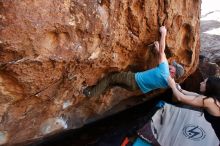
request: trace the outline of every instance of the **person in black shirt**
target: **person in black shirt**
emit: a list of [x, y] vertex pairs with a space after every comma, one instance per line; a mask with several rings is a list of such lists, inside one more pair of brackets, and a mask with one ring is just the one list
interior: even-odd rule
[[204, 109], [204, 116], [207, 121], [210, 122], [219, 140], [220, 140], [220, 78], [212, 76], [206, 79], [202, 82], [200, 84], [200, 92], [204, 94], [205, 95], [196, 94], [198, 93], [191, 92], [181, 89], [181, 88], [178, 83], [177, 85], [175, 82], [170, 76], [168, 79], [168, 83], [171, 88], [173, 92], [173, 93], [179, 101], [192, 106], [205, 108]]

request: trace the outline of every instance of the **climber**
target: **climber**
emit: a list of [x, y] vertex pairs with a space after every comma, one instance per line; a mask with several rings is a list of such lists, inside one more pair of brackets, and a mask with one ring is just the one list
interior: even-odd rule
[[179, 78], [180, 77], [184, 74], [184, 70], [182, 66], [174, 61], [171, 66], [170, 64], [169, 66], [166, 56], [165, 52], [165, 42], [167, 30], [165, 26], [161, 26], [159, 30], [161, 35], [160, 40], [160, 42], [156, 41], [154, 43], [154, 48], [159, 54], [159, 64], [157, 67], [141, 72], [133, 73], [129, 71], [130, 72], [125, 72], [111, 73], [99, 81], [97, 85], [91, 86], [88, 87], [83, 90], [83, 94], [87, 97], [99, 96], [101, 94], [107, 89], [110, 87], [115, 86], [119, 86], [131, 91], [140, 90], [144, 93], [148, 93], [152, 90], [160, 88], [167, 88], [168, 86], [167, 78], [171, 75], [171, 77], [175, 78]]

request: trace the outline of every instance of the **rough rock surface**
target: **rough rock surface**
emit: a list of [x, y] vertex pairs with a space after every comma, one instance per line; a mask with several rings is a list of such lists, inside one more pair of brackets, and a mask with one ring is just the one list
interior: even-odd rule
[[219, 1], [217, 0], [204, 1], [206, 0], [202, 1], [201, 9], [201, 13], [200, 26], [201, 27], [200, 32], [201, 43], [200, 56], [200, 61], [197, 70], [184, 81], [184, 89], [186, 89], [192, 91], [199, 92], [200, 84], [201, 81], [210, 76], [219, 76], [220, 78], [220, 66], [219, 68], [220, 62], [220, 13], [220, 9], [218, 6]]
[[199, 83], [204, 79], [210, 76], [219, 76], [220, 78], [220, 66], [219, 68], [220, 62], [220, 15], [219, 0], [212, 0], [208, 1], [204, 0], [202, 1], [201, 10], [201, 14], [200, 25], [201, 29], [200, 30], [200, 39], [201, 43], [200, 54], [200, 61], [197, 70], [184, 81], [184, 89], [186, 89], [192, 91], [199, 92], [200, 85]]
[[146, 46], [159, 38], [158, 27], [165, 24], [168, 29], [166, 52], [170, 62], [174, 59], [184, 65], [186, 72], [181, 80], [183, 80], [195, 70], [198, 63], [199, 47], [200, 47], [199, 34], [200, 0], [181, 0], [177, 1], [173, 0], [125, 0], [121, 1], [113, 0], [56, 0], [52, 1], [38, 0], [27, 0], [23, 1], [1, 0], [0, 3], [0, 144], [9, 143], [7, 144], [21, 143], [38, 139], [50, 134], [66, 129], [77, 128], [91, 121], [101, 117], [105, 111], [110, 109], [121, 101], [135, 94], [129, 92], [120, 88], [114, 88], [101, 96], [88, 99], [83, 96], [82, 89], [86, 86], [95, 84], [99, 79], [108, 73], [114, 71], [138, 71], [151, 68], [156, 65], [156, 58], [152, 50]]

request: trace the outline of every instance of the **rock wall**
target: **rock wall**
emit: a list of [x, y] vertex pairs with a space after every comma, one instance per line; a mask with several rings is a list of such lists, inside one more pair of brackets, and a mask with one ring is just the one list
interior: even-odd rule
[[200, 0], [125, 0], [121, 1], [115, 0], [55, 0], [51, 1], [39, 0], [1, 0], [0, 3], [0, 144], [9, 143], [7, 144], [21, 143], [38, 139], [57, 132], [82, 126], [86, 123], [90, 122], [102, 117], [103, 113], [113, 107], [121, 101], [136, 94], [117, 87], [110, 90], [101, 96], [88, 99], [82, 93], [82, 89], [89, 85], [93, 85], [102, 77], [112, 71], [139, 71], [152, 68], [156, 65], [156, 57], [152, 50], [146, 46], [159, 38], [158, 26], [165, 25], [168, 29], [166, 52], [170, 62], [174, 59], [185, 67], [186, 72], [180, 81], [182, 81], [191, 74], [195, 70], [198, 63], [199, 49], [200, 45], [199, 40], [199, 36]]

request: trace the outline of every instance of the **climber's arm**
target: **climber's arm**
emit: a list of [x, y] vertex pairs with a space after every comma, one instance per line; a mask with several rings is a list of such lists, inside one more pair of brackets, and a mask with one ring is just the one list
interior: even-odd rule
[[160, 61], [159, 60], [160, 63], [166, 61], [167, 61], [166, 55], [165, 52], [165, 44], [166, 38], [167, 30], [165, 26], [161, 26], [160, 29], [161, 37], [160, 38], [159, 47]]

